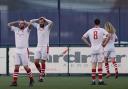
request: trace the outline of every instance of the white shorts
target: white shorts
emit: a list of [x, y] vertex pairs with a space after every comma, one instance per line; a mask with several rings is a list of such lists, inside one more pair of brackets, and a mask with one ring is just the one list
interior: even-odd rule
[[104, 57], [109, 58], [107, 59], [111, 60], [111, 58], [116, 57], [115, 52], [116, 51], [104, 51]]
[[28, 48], [16, 48], [15, 53], [15, 57], [14, 61], [15, 65], [20, 65], [27, 66], [29, 62], [29, 53]]
[[103, 53], [98, 53], [94, 54], [91, 54], [91, 62], [94, 63], [103, 62], [104, 60], [104, 58]]
[[49, 55], [49, 47], [48, 46], [44, 46], [42, 47], [37, 47], [35, 51], [34, 59], [36, 59], [47, 60]]

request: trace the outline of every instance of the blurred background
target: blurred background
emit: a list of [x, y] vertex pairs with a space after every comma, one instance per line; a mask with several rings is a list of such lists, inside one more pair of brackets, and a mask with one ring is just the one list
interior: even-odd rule
[[[50, 39], [50, 44], [51, 46], [58, 45], [56, 46], [67, 45], [75, 46], [78, 45], [82, 45], [84, 44], [81, 40], [82, 35], [90, 28], [93, 26], [93, 20], [98, 17], [101, 21], [101, 27], [103, 27], [105, 22], [107, 21], [111, 21], [114, 26], [115, 26], [119, 40], [118, 45], [124, 44], [125, 47], [128, 43], [128, 1], [126, 0], [0, 0], [0, 47], [11, 47], [15, 46], [14, 41], [14, 33], [9, 30], [7, 26], [7, 23], [11, 21], [17, 20], [21, 18], [23, 18], [29, 21], [29, 20], [34, 18], [38, 18], [41, 16], [43, 16], [53, 21], [54, 22], [54, 26], [51, 32]], [[36, 46], [37, 42], [37, 39], [36, 30], [33, 29], [30, 35], [30, 46]]]

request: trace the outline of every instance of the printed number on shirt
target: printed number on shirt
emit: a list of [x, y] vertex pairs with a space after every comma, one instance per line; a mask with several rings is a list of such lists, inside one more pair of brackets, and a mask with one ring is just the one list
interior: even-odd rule
[[96, 31], [93, 32], [94, 39], [98, 39], [98, 32]]

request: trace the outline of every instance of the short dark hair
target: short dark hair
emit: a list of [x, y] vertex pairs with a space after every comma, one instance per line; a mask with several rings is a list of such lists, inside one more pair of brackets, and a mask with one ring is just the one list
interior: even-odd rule
[[100, 20], [99, 19], [95, 19], [94, 21], [95, 25], [100, 25]]
[[39, 20], [44, 20], [44, 18], [39, 18]]
[[39, 18], [39, 20], [44, 20], [42, 21], [46, 22], [44, 18]]

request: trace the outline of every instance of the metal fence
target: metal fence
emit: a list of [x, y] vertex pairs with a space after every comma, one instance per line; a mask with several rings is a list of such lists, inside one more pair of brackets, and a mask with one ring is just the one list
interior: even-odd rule
[[[82, 35], [89, 29], [93, 26], [93, 21], [95, 18], [99, 18], [101, 21], [101, 27], [104, 27], [104, 23], [107, 21], [111, 21], [112, 23], [115, 27], [117, 31], [117, 36], [118, 34], [119, 42], [116, 44], [119, 45], [123, 44], [126, 46], [128, 43], [128, 34], [127, 36], [128, 30], [127, 20], [128, 18], [128, 11], [127, 7], [116, 7], [116, 5], [111, 6], [107, 4], [105, 5], [107, 6], [100, 5], [104, 7], [97, 7], [98, 5], [96, 4], [94, 8], [92, 3], [89, 7], [83, 0], [82, 0], [79, 2], [77, 2], [77, 0], [74, 1], [76, 2], [67, 2], [63, 0], [52, 0], [54, 1], [47, 0], [43, 0], [43, 3], [38, 3], [42, 1], [41, 0], [37, 0], [36, 5], [34, 1], [35, 0], [33, 0], [32, 1], [30, 5], [29, 3], [27, 8], [26, 9], [21, 7], [23, 6], [19, 4], [19, 8], [18, 5], [10, 9], [10, 7], [6, 5], [7, 6], [1, 6], [0, 9], [0, 17], [1, 15], [0, 22], [0, 47], [7, 47], [14, 46], [14, 33], [9, 30], [7, 26], [7, 22], [13, 21], [22, 18], [26, 19], [28, 21], [31, 19], [35, 18], [39, 18], [40, 16], [44, 16], [49, 19], [51, 19], [54, 23], [54, 25], [50, 35], [50, 42], [51, 46], [58, 45], [56, 46], [64, 45], [75, 46], [80, 45], [80, 46], [85, 44], [81, 41], [81, 39]], [[30, 46], [36, 46], [37, 40], [37, 36], [36, 31], [33, 27], [30, 36]], [[26, 2], [29, 1], [28, 2], [32, 0], [30, 0], [26, 0]], [[24, 3], [25, 7], [28, 5], [25, 4]], [[33, 5], [32, 3], [33, 1], [34, 3]], [[16, 8], [17, 6], [17, 10]]]

